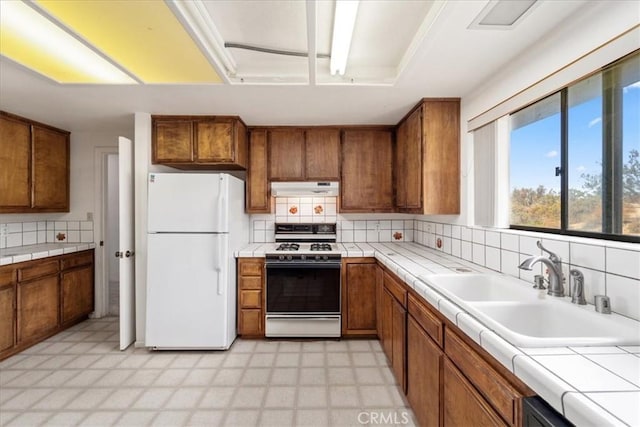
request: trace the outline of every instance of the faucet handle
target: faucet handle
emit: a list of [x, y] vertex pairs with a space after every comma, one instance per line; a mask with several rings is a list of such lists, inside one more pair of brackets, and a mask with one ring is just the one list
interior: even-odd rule
[[538, 249], [539, 248], [543, 251], [549, 254], [549, 259], [554, 262], [560, 262], [561, 260], [559, 256], [544, 247], [541, 240], [538, 240], [536, 244], [537, 244]]
[[545, 279], [543, 275], [535, 275], [534, 278], [534, 284], [533, 288], [535, 289], [539, 289], [543, 290], [546, 289], [545, 285]]

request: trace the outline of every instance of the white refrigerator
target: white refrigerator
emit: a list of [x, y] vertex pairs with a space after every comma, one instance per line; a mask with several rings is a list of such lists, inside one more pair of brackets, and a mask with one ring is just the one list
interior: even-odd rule
[[244, 211], [244, 182], [228, 174], [150, 173], [148, 180], [148, 230], [146, 327], [145, 346], [156, 349], [228, 349], [236, 337], [236, 269], [234, 252], [249, 243], [249, 220]]

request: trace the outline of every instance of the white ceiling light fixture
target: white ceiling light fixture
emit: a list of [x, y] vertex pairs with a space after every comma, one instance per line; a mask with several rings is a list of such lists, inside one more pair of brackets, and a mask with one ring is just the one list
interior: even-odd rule
[[2, 46], [0, 52], [15, 61], [60, 83], [102, 84], [137, 84], [137, 81], [71, 33], [59, 23], [27, 3], [20, 1], [0, 1], [0, 14]]
[[349, 52], [359, 4], [359, 0], [336, 0], [334, 19], [334, 23], [330, 63], [330, 71], [332, 75], [339, 74], [344, 76]]
[[469, 27], [471, 29], [511, 29], [533, 10], [535, 5], [537, 5], [537, 0], [490, 0], [474, 20]]
[[225, 47], [224, 40], [222, 36], [213, 22], [202, 0], [187, 1], [175, 0], [167, 0], [166, 3], [185, 27], [213, 65], [225, 82], [231, 83], [231, 79], [236, 75], [237, 70], [237, 66], [234, 60]]

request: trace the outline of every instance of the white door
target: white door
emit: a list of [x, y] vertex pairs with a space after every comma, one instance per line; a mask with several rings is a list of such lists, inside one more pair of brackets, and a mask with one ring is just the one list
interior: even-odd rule
[[134, 290], [134, 224], [133, 205], [134, 201], [133, 190], [134, 186], [133, 165], [133, 145], [131, 140], [119, 136], [119, 248], [116, 254], [119, 258], [119, 280], [120, 350], [126, 349], [135, 339], [135, 303]]

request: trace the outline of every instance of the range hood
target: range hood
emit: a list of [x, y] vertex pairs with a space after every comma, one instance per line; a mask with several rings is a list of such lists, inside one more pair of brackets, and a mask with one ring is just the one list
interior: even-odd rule
[[319, 197], [338, 196], [339, 194], [339, 182], [271, 182], [271, 195], [278, 197], [292, 197], [315, 196]]

